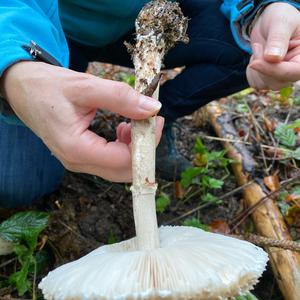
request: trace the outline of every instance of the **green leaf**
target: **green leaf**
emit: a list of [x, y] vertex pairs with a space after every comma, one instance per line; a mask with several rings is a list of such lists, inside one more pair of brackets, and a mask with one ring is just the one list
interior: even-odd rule
[[220, 151], [214, 151], [207, 153], [207, 160], [211, 162], [212, 161], [217, 161], [224, 158], [224, 157], [226, 153], [226, 151], [224, 150]]
[[292, 147], [296, 145], [296, 136], [293, 130], [286, 125], [285, 124], [281, 124], [276, 128], [275, 132], [275, 136], [279, 142], [281, 144], [287, 146]]
[[121, 81], [126, 83], [133, 87], [134, 87], [135, 83], [135, 76], [133, 74], [125, 73], [120, 73], [120, 77]]
[[249, 112], [249, 108], [247, 104], [243, 103], [240, 103], [236, 105], [236, 111], [240, 113], [245, 113]]
[[210, 202], [218, 204], [221, 204], [222, 202], [222, 200], [221, 200], [217, 197], [209, 193], [207, 193], [201, 197], [201, 200], [204, 202]]
[[34, 249], [36, 245], [38, 236], [41, 232], [47, 225], [49, 218], [49, 214], [42, 212], [26, 211], [28, 212], [21, 212], [14, 215], [10, 218], [0, 224], [0, 236], [2, 239], [10, 241], [16, 243], [20, 243], [23, 241], [28, 245], [30, 249]]
[[277, 204], [283, 216], [284, 214], [284, 217], [287, 213], [290, 207], [290, 205], [283, 201], [279, 201]]
[[209, 151], [207, 149], [200, 138], [196, 138], [196, 141], [194, 147], [194, 151], [197, 153], [201, 154], [205, 154]]
[[193, 183], [193, 179], [197, 176], [201, 174], [203, 174], [207, 173], [207, 169], [202, 167], [189, 167], [191, 168], [187, 168], [181, 175], [181, 183], [184, 188], [185, 188], [192, 184]]
[[293, 87], [291, 86], [283, 88], [280, 91], [280, 95], [283, 100], [288, 100], [291, 96], [293, 92]]
[[252, 93], [255, 90], [252, 88], [248, 88], [246, 89], [234, 94], [233, 97], [240, 99], [242, 99], [246, 96]]
[[299, 106], [300, 104], [300, 96], [298, 96], [293, 99], [293, 104], [297, 106]]
[[13, 273], [9, 278], [9, 283], [12, 285], [16, 286], [19, 296], [21, 296], [25, 294], [30, 288], [31, 285], [29, 280], [28, 279], [28, 275], [30, 263], [30, 260], [28, 260], [22, 267], [20, 271]]
[[300, 186], [298, 186], [294, 187], [291, 191], [291, 195], [292, 194], [296, 196], [300, 196]]
[[254, 296], [254, 295], [250, 293], [250, 294], [244, 296], [240, 296], [235, 299], [236, 300], [258, 300], [258, 298]]
[[292, 123], [288, 125], [287, 126], [287, 127], [292, 129], [299, 128], [300, 126], [300, 119], [295, 120], [293, 123]]
[[202, 223], [201, 222], [200, 220], [194, 217], [193, 218], [187, 219], [182, 223], [183, 226], [187, 226], [199, 228], [206, 231], [209, 231], [209, 226], [206, 225]]
[[209, 176], [203, 176], [201, 181], [202, 185], [207, 187], [211, 189], [218, 189], [222, 187], [224, 183], [224, 181], [223, 180], [219, 180], [211, 177]]
[[167, 194], [161, 193], [159, 197], [156, 200], [156, 210], [158, 213], [162, 213], [165, 212], [165, 211], [170, 204], [171, 202], [169, 196]]
[[300, 148], [299, 146], [296, 150], [292, 151], [291, 150], [287, 151], [284, 152], [285, 156], [289, 158], [293, 158], [297, 160], [300, 160]]
[[108, 244], [114, 244], [118, 242], [117, 238], [116, 237], [112, 230], [111, 229], [108, 237], [107, 245]]

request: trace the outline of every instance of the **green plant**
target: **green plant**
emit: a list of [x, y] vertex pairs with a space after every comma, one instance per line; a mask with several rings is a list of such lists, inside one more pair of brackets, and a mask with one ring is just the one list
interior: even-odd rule
[[182, 225], [187, 226], [199, 228], [206, 231], [209, 231], [209, 226], [205, 224], [201, 223], [201, 222], [198, 218], [192, 217], [194, 218], [187, 219], [184, 221], [183, 221]]
[[156, 198], [156, 211], [159, 213], [163, 213], [167, 209], [170, 204], [171, 203], [170, 198], [167, 194], [163, 193], [159, 193], [161, 194]]
[[237, 297], [235, 300], [257, 300], [259, 299], [252, 294], [250, 292], [248, 295], [242, 296]]
[[[186, 188], [192, 185], [196, 185], [198, 187], [198, 191], [202, 194], [201, 200], [205, 202], [214, 202], [218, 203], [220, 202], [217, 197], [212, 194], [211, 191], [222, 188], [224, 183], [224, 179], [228, 176], [229, 172], [228, 168], [229, 164], [234, 161], [225, 157], [226, 151], [209, 151], [205, 146], [200, 138], [197, 138], [195, 144], [194, 148], [195, 156], [195, 167], [191, 167], [185, 170], [181, 175], [181, 182], [182, 186]], [[213, 174], [223, 170], [225, 174], [222, 178], [216, 179]]]
[[[36, 275], [45, 262], [46, 256], [45, 252], [36, 252], [39, 234], [44, 230], [48, 223], [49, 217], [47, 213], [39, 212], [30, 211], [26, 212], [21, 212], [14, 215], [10, 218], [0, 224], [0, 237], [5, 240], [13, 243], [14, 253], [16, 254], [19, 265], [19, 270], [10, 275], [8, 280], [8, 284], [16, 287], [20, 297], [28, 291], [32, 293], [33, 300], [36, 298], [35, 291], [35, 281]], [[31, 281], [30, 276], [34, 278]]]
[[278, 125], [274, 133], [276, 138], [279, 142], [282, 145], [290, 147], [294, 147], [296, 144], [296, 136], [293, 129], [288, 125], [284, 124], [279, 124], [281, 125]]
[[107, 242], [107, 244], [113, 244], [118, 242], [118, 240], [113, 231], [111, 230], [110, 230]]
[[293, 99], [293, 104], [297, 106], [299, 106], [300, 104], [300, 96], [298, 96]]
[[120, 77], [121, 81], [126, 83], [133, 87], [134, 87], [135, 83], [135, 76], [133, 74], [127, 73], [120, 73]]
[[292, 158], [296, 160], [300, 160], [300, 147], [296, 147], [297, 145], [297, 134], [295, 133], [299, 132], [300, 128], [300, 119], [298, 119], [289, 124], [282, 124], [284, 123], [279, 124], [275, 130], [274, 134], [276, 138], [280, 145], [280, 149], [286, 158]]
[[292, 95], [293, 91], [293, 87], [291, 86], [287, 86], [289, 87], [285, 87], [280, 90], [280, 95], [281, 101], [288, 101]]

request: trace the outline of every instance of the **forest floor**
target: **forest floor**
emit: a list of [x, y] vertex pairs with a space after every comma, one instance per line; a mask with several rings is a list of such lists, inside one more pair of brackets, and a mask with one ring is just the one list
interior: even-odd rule
[[[66, 172], [66, 176], [59, 190], [45, 198], [31, 209], [50, 213], [50, 224], [42, 234], [41, 239], [46, 241], [42, 247], [49, 252], [48, 262], [42, 272], [37, 275], [37, 282], [52, 268], [78, 258], [103, 244], [118, 242], [131, 237], [135, 234], [129, 185], [112, 183], [90, 175]], [[198, 166], [206, 163], [200, 153], [194, 150], [196, 139], [201, 138], [204, 153], [215, 153], [215, 158], [210, 161], [207, 174], [216, 181], [204, 190], [197, 183], [202, 180], [201, 176], [190, 183], [168, 182], [158, 178], [158, 186], [157, 207], [159, 224], [186, 225], [201, 227], [215, 232], [228, 233], [235, 225], [235, 217], [246, 209], [241, 190], [234, 191], [239, 187], [230, 168], [229, 161], [224, 158], [224, 150], [220, 141], [215, 139], [216, 135], [203, 110], [192, 116], [187, 116], [179, 120], [180, 127], [177, 131], [179, 151]], [[258, 163], [261, 178], [269, 177], [270, 192], [274, 185], [280, 188], [280, 182], [294, 177], [299, 170], [300, 148], [300, 122], [296, 120], [300, 115], [300, 107], [296, 100], [291, 104], [291, 92], [288, 88], [280, 93], [258, 93], [249, 89], [231, 97], [220, 99], [221, 107], [231, 112], [232, 119], [241, 139], [252, 145], [246, 145]], [[281, 189], [274, 199], [280, 208], [294, 240], [300, 241], [300, 181], [296, 179]], [[271, 269], [269, 266], [253, 293], [261, 300], [283, 300]], [[105, 64], [92, 64], [89, 69], [91, 73], [105, 78], [124, 81], [132, 85], [134, 80], [131, 70]], [[122, 118], [109, 112], [100, 112], [92, 125], [94, 131], [110, 140], [114, 140], [115, 136], [114, 129]], [[0, 277], [6, 278], [19, 267], [12, 255], [0, 259]], [[14, 287], [3, 287], [0, 291], [0, 299], [12, 299], [17, 298], [32, 299], [29, 292], [19, 298]], [[245, 222], [235, 229], [233, 233], [256, 232], [250, 216]], [[279, 132], [280, 123], [291, 127], [292, 132]], [[2, 211], [0, 217], [7, 218], [12, 212]], [[288, 149], [294, 154], [287, 157], [282, 149]], [[167, 73], [167, 77], [173, 77], [179, 70]], [[261, 149], [262, 144], [270, 147]], [[9, 259], [13, 262], [5, 264]], [[274, 148], [280, 149], [274, 152]]]

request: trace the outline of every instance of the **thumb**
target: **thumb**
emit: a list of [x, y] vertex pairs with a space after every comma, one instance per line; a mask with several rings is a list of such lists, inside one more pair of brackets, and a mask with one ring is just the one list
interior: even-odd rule
[[293, 33], [293, 27], [291, 23], [287, 21], [285, 17], [279, 15], [278, 18], [273, 17], [269, 24], [267, 36], [267, 40], [264, 53], [264, 57], [267, 62], [273, 63], [277, 63], [282, 61], [286, 55], [288, 50], [290, 40]]

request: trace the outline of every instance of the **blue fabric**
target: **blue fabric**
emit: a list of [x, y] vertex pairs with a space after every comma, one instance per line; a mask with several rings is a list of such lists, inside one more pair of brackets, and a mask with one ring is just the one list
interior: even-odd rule
[[54, 157], [40, 139], [32, 133], [30, 129], [22, 126], [10, 125], [0, 121], [0, 207], [10, 208], [15, 207], [20, 207], [29, 205], [40, 199], [40, 197], [55, 190], [63, 178], [64, 173], [64, 169], [60, 162]]
[[[30, 41], [34, 41], [48, 52], [60, 62], [63, 66], [67, 67], [69, 62], [69, 55], [68, 48], [64, 33], [62, 29], [58, 12], [58, 5], [57, 0], [50, 1], [48, 0], [10, 0], [8, 1], [0, 1], [0, 34], [1, 38], [0, 43], [0, 77], [10, 65], [22, 60], [32, 60], [32, 58], [22, 47], [22, 45], [29, 45]], [[0, 120], [19, 125], [23, 124], [16, 116], [12, 116], [0, 110]]]
[[[220, 10], [220, 0], [184, 0], [181, 4], [184, 14], [190, 19], [188, 30], [190, 41], [187, 45], [181, 43], [171, 50], [167, 56], [164, 63], [167, 69], [185, 65], [186, 67], [183, 72], [174, 79], [165, 83], [160, 89], [160, 99], [163, 105], [160, 114], [164, 116], [169, 122], [193, 112], [200, 107], [213, 100], [226, 96], [243, 89], [248, 86], [245, 72], [250, 56], [239, 48], [232, 36], [228, 21], [222, 14]], [[70, 67], [78, 71], [85, 70], [89, 61], [100, 61], [132, 67], [131, 59], [126, 48], [123, 44], [124, 40], [132, 42], [133, 32], [130, 32], [127, 36], [123, 37], [115, 43], [104, 48], [86, 46], [73, 41], [69, 41], [70, 54]]]
[[82, 44], [100, 47], [102, 47], [117, 41], [122, 36], [130, 31], [134, 29], [134, 22], [136, 17], [141, 9], [149, 0], [66, 0], [59, 0], [61, 21], [67, 37]]
[[[225, 0], [221, 6], [221, 10], [224, 15], [230, 20], [230, 25], [233, 36], [236, 42], [240, 47], [240, 48], [249, 53], [252, 53], [251, 46], [249, 42], [243, 38], [242, 33], [242, 27], [250, 23], [259, 9], [271, 3], [282, 2], [290, 4], [294, 6], [300, 10], [300, 0], [263, 0], [259, 1], [251, 0]], [[243, 4], [242, 8], [238, 8]]]

